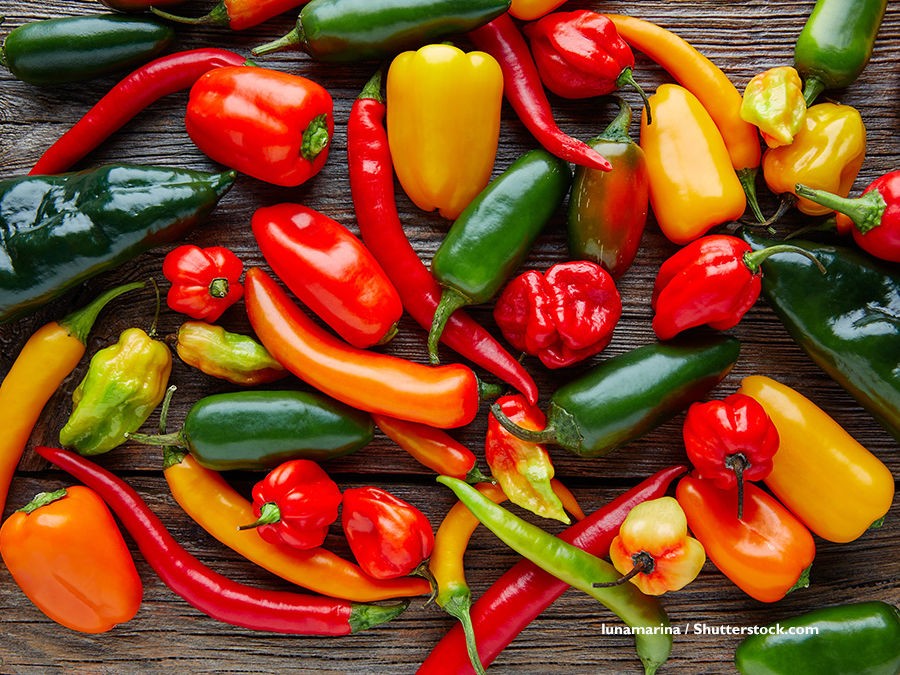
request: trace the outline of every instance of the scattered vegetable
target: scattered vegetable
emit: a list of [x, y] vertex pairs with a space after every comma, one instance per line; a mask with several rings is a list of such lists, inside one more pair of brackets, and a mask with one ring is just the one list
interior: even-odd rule
[[773, 148], [791, 144], [803, 125], [807, 110], [807, 105], [803, 98], [801, 78], [794, 68], [787, 66], [779, 66], [767, 70], [754, 76], [747, 85], [743, 95], [740, 113], [742, 119], [758, 127], [762, 137], [768, 147]]
[[253, 386], [279, 380], [289, 375], [288, 371], [270, 355], [266, 349], [251, 337], [226, 331], [223, 327], [195, 321], [190, 321], [182, 324], [177, 331], [175, 349], [182, 361], [208, 375], [244, 386]]
[[243, 263], [231, 250], [220, 246], [201, 248], [195, 245], [185, 244], [177, 247], [167, 254], [162, 266], [163, 274], [172, 284], [167, 296], [167, 305], [174, 311], [183, 313], [192, 318], [215, 321], [232, 305], [243, 296], [243, 288], [239, 281], [243, 268]]

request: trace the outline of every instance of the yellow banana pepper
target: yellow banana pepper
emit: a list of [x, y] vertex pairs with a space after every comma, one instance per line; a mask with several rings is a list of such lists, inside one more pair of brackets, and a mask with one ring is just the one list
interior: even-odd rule
[[790, 387], [764, 376], [751, 376], [743, 379], [739, 392], [753, 397], [763, 406], [778, 430], [781, 441], [773, 459], [773, 470], [764, 480], [769, 489], [813, 532], [827, 541], [844, 543], [855, 540], [888, 512], [894, 496], [894, 481], [890, 470], [874, 455], [855, 440], [833, 419], [811, 401]]
[[714, 226], [740, 218], [746, 207], [746, 197], [718, 128], [699, 100], [685, 88], [672, 84], [662, 84], [650, 98], [648, 106], [652, 109], [652, 124], [647, 123], [646, 106], [641, 121], [640, 144], [645, 154], [649, 178], [651, 204], [660, 229], [674, 243], [683, 245], [699, 237]]
[[[762, 162], [764, 178], [769, 188], [776, 194], [793, 194], [796, 198], [795, 187], [799, 182], [806, 186], [847, 197], [863, 163], [866, 149], [866, 130], [859, 112], [851, 106], [832, 103], [821, 103], [808, 108], [804, 123], [790, 145], [770, 149], [765, 152]], [[829, 214], [831, 209], [799, 197], [796, 206], [804, 214], [815, 216]]]
[[807, 106], [803, 96], [803, 86], [799, 75], [794, 68], [787, 66], [780, 66], [768, 70], [753, 77], [748, 84], [744, 91], [740, 113], [741, 118], [757, 126], [768, 147], [772, 148], [789, 145], [802, 126], [807, 112]]
[[449, 44], [430, 44], [419, 49], [402, 53], [393, 60], [387, 76], [387, 127], [388, 141], [398, 180], [408, 196], [418, 207], [426, 211], [438, 209], [443, 217], [454, 220], [490, 180], [498, 144], [503, 87], [503, 76], [499, 65], [492, 56], [478, 51], [466, 53]]

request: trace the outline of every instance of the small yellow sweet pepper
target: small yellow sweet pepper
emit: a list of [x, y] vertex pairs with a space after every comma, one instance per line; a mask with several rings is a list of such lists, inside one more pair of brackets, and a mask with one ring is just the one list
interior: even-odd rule
[[389, 145], [398, 179], [405, 192], [418, 207], [426, 211], [438, 209], [443, 217], [454, 220], [490, 180], [498, 144], [503, 87], [503, 76], [499, 65], [492, 56], [478, 51], [466, 53], [449, 44], [429, 44], [417, 50], [401, 53], [392, 62], [387, 75], [387, 131]]
[[[855, 181], [864, 160], [866, 148], [866, 130], [859, 112], [851, 106], [832, 103], [822, 103], [810, 107], [807, 111], [804, 123], [790, 145], [770, 149], [765, 152], [762, 162], [764, 178], [770, 190], [777, 194], [793, 194], [796, 198], [795, 185], [800, 183], [811, 188], [823, 190], [846, 197]], [[799, 197], [795, 206], [804, 214], [815, 216], [831, 213], [831, 209]]]
[[789, 145], [802, 126], [806, 116], [807, 108], [803, 95], [803, 86], [799, 75], [793, 67], [783, 66], [769, 69], [753, 77], [745, 88], [740, 113], [742, 119], [757, 126], [767, 146], [771, 148]]

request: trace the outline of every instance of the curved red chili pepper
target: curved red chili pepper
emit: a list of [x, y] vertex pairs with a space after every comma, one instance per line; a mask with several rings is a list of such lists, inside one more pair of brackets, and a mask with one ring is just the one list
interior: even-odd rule
[[[426, 330], [430, 330], [435, 310], [441, 297], [441, 289], [407, 239], [397, 212], [393, 171], [386, 131], [383, 124], [386, 108], [379, 91], [381, 81], [380, 72], [371, 81], [353, 104], [348, 123], [347, 135], [350, 187], [362, 239], [382, 266], [400, 294], [405, 310]], [[538, 396], [537, 387], [532, 377], [514, 357], [505, 350], [489, 332], [460, 310], [450, 317], [441, 339], [444, 344], [514, 387], [535, 404]]]
[[137, 544], [144, 558], [169, 588], [197, 609], [217, 620], [250, 629], [283, 633], [317, 635], [345, 635], [393, 618], [406, 604], [380, 606], [358, 604], [336, 599], [282, 591], [261, 590], [231, 580], [205, 566], [178, 543], [132, 487], [100, 466], [70, 451], [46, 447], [36, 447], [36, 452], [98, 493], [117, 517]]
[[398, 419], [384, 415], [372, 414], [373, 420], [384, 434], [423, 465], [442, 475], [449, 475], [469, 482], [487, 480], [477, 467], [475, 454], [444, 431], [430, 426]]
[[612, 170], [611, 163], [585, 143], [564, 133], [556, 123], [538, 71], [525, 40], [510, 16], [504, 13], [487, 24], [467, 34], [477, 48], [493, 56], [502, 68], [504, 82], [504, 94], [522, 122], [542, 145], [551, 153], [573, 163], [604, 171]]
[[151, 104], [166, 95], [189, 88], [205, 73], [215, 68], [245, 65], [246, 58], [230, 51], [212, 48], [204, 48], [176, 53], [161, 57], [137, 69], [119, 82], [41, 156], [28, 174], [32, 175], [61, 173], [69, 169], [76, 162], [100, 145], [103, 141]]

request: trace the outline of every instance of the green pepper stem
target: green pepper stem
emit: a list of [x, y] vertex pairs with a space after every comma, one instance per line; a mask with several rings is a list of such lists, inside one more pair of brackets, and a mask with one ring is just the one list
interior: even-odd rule
[[251, 50], [252, 56], [258, 56], [285, 50], [297, 50], [306, 51], [306, 39], [298, 20], [297, 26], [287, 34], [275, 40], [256, 47]]
[[[187, 453], [184, 449], [173, 446], [163, 446], [163, 469], [164, 471], [170, 467], [181, 463], [184, 459]], [[167, 389], [162, 404], [158, 428], [160, 434], [167, 434], [167, 421], [171, 400], [177, 388], [175, 385], [170, 385]]]
[[589, 145], [605, 141], [610, 142], [618, 142], [628, 144], [633, 143], [629, 130], [632, 119], [632, 108], [622, 96], [614, 96], [618, 104], [619, 109], [615, 117], [601, 134], [587, 142]]
[[649, 99], [644, 91], [634, 78], [632, 68], [626, 66], [615, 81], [616, 87], [620, 87], [627, 85], [635, 89], [643, 101], [647, 116], [647, 124], [652, 125], [652, 113]]
[[591, 585], [596, 588], [608, 588], [621, 585], [629, 581], [640, 573], [651, 573], [655, 566], [655, 561], [651, 555], [644, 551], [640, 551], [632, 556], [633, 566], [629, 572], [618, 579], [608, 582], [596, 582]]
[[134, 282], [110, 289], [100, 295], [90, 303], [84, 307], [71, 313], [59, 321], [60, 325], [67, 329], [69, 334], [83, 343], [87, 342], [88, 336], [99, 314], [109, 302], [123, 294], [144, 287], [146, 282]]
[[215, 277], [210, 283], [208, 288], [210, 296], [219, 299], [224, 298], [228, 295], [229, 289], [229, 283], [227, 279], [223, 277]]
[[816, 99], [825, 89], [825, 85], [823, 81], [814, 76], [811, 76], [805, 80], [803, 91], [803, 97], [807, 106], [808, 107], [812, 105]]
[[745, 470], [750, 467], [750, 463], [743, 453], [734, 453], [725, 457], [724, 466], [734, 472], [737, 480], [738, 491], [737, 496], [738, 501], [737, 506], [737, 516], [738, 520], [743, 520], [744, 488], [744, 480], [743, 475]]
[[281, 512], [276, 502], [266, 502], [260, 506], [260, 514], [258, 519], [252, 523], [239, 526], [237, 530], [243, 530], [254, 529], [260, 526], [277, 523], [281, 521]]
[[478, 378], [478, 385], [479, 397], [481, 400], [494, 399], [498, 398], [506, 388], [502, 385], [492, 383], [488, 383]]
[[399, 327], [397, 323], [394, 323], [388, 330], [384, 335], [376, 344], [376, 346], [381, 346], [387, 344], [397, 335], [399, 331]]
[[129, 440], [143, 445], [158, 446], [173, 446], [186, 449], [187, 445], [181, 432], [175, 432], [164, 434], [153, 435], [127, 432], [123, 435]]
[[484, 675], [485, 671], [478, 652], [476, 640], [470, 612], [471, 604], [471, 593], [467, 585], [455, 588], [453, 594], [441, 605], [443, 610], [449, 615], [459, 620], [464, 633], [467, 652], [473, 668], [478, 675]]
[[786, 595], [796, 590], [809, 587], [810, 581], [811, 563], [801, 573], [797, 580], [786, 593]]
[[860, 232], [865, 233], [880, 225], [887, 205], [883, 195], [876, 189], [871, 190], [860, 197], [856, 198], [843, 197], [839, 195], [822, 190], [812, 188], [798, 183], [795, 187], [795, 191], [798, 196], [846, 215], [851, 219]]
[[521, 427], [507, 417], [498, 404], [494, 403], [491, 407], [491, 412], [503, 428], [517, 438], [533, 443], [555, 443], [557, 439], [557, 435], [555, 430], [551, 425], [542, 430], [534, 430]]
[[491, 476], [485, 475], [476, 464], [465, 476], [465, 482], [472, 484], [475, 484], [485, 482], [491, 482], [492, 480]]
[[198, 17], [187, 17], [171, 14], [151, 6], [150, 11], [161, 18], [175, 22], [190, 25], [206, 25], [229, 26], [230, 20], [225, 3], [220, 1], [208, 14]]
[[356, 99], [372, 99], [380, 103], [384, 103], [384, 98], [381, 91], [383, 80], [383, 68], [379, 68], [366, 84]]
[[306, 161], [313, 161], [327, 146], [330, 140], [330, 135], [327, 126], [327, 114], [321, 114], [314, 117], [302, 134], [301, 155]]
[[788, 244], [777, 244], [757, 251], [749, 251], [744, 254], [743, 260], [749, 271], [754, 275], [758, 273], [761, 263], [771, 255], [783, 253], [796, 253], [802, 255], [812, 261], [817, 267], [822, 274], [826, 274], [827, 270], [817, 258], [811, 253], [799, 247]]
[[64, 498], [67, 494], [66, 488], [62, 488], [52, 492], [43, 492], [39, 493], [27, 504], [17, 510], [26, 514], [30, 514], [36, 510], [53, 502]]
[[469, 299], [461, 293], [452, 288], [445, 287], [442, 292], [441, 298], [435, 311], [428, 337], [427, 344], [430, 362], [435, 365], [440, 363], [438, 352], [438, 347], [442, 333], [451, 315], [457, 310], [469, 304]]
[[736, 171], [736, 174], [745, 193], [748, 205], [756, 220], [760, 223], [767, 223], [767, 220], [762, 211], [759, 204], [756, 187], [757, 168], [745, 168]]
[[157, 334], [157, 330], [158, 322], [161, 310], [161, 296], [159, 287], [155, 279], [151, 277], [150, 280], [153, 286], [155, 294], [155, 308], [154, 317], [147, 334], [152, 338], [155, 338]]
[[356, 633], [390, 621], [405, 611], [410, 604], [408, 600], [385, 605], [352, 603], [350, 616], [348, 622], [352, 633]]

